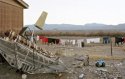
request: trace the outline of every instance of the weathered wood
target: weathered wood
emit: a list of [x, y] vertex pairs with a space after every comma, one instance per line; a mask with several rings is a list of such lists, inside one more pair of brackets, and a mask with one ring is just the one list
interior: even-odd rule
[[23, 25], [23, 11], [24, 7], [18, 2], [15, 0], [0, 0], [0, 33], [7, 32], [5, 31], [12, 30], [18, 32], [22, 29]]

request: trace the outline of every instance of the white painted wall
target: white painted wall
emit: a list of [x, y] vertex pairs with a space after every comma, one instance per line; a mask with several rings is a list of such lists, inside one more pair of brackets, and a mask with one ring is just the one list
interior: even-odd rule
[[87, 43], [100, 43], [100, 38], [88, 38], [90, 39], [86, 39]]

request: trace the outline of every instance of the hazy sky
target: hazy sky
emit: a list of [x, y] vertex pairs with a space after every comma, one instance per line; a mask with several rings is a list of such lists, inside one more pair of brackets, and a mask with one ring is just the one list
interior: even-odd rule
[[46, 24], [73, 24], [82, 25], [88, 23], [98, 23], [109, 24], [113, 24], [113, 25], [121, 23], [125, 23], [125, 0], [24, 0], [25, 2], [29, 4], [29, 9], [24, 10], [24, 24], [34, 24], [42, 12], [43, 11], [49, 12], [46, 20]]

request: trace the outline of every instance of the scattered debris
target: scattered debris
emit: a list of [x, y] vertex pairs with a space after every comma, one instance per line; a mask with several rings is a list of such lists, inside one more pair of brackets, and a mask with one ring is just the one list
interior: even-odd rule
[[95, 67], [105, 67], [105, 61], [101, 59], [97, 61], [95, 65], [97, 66]]
[[84, 78], [84, 74], [80, 74], [79, 77], [79, 79], [83, 79]]
[[[1, 38], [0, 39], [0, 54], [9, 64], [11, 66], [21, 71], [29, 73], [50, 73], [65, 72], [67, 69], [64, 65], [62, 61], [61, 60], [57, 61], [56, 60], [56, 59], [58, 56], [53, 57], [53, 54], [48, 51], [44, 50], [36, 45], [35, 42], [33, 42], [25, 38], [21, 37], [23, 39], [18, 39], [19, 35], [17, 35], [17, 38], [16, 37], [14, 40], [16, 39], [17, 40], [15, 41], [14, 42], [13, 39], [14, 33], [11, 31], [9, 35], [7, 35], [9, 36], [4, 38], [8, 38], [8, 40]], [[1, 62], [1, 58], [0, 60]], [[52, 57], [54, 58], [51, 58]]]
[[22, 74], [22, 79], [27, 79], [27, 75], [26, 74]]
[[89, 56], [88, 55], [82, 56], [84, 55], [80, 56], [79, 56], [74, 59], [78, 61], [76, 61], [77, 63], [76, 64], [74, 63], [72, 64], [77, 65], [77, 67], [89, 66]]

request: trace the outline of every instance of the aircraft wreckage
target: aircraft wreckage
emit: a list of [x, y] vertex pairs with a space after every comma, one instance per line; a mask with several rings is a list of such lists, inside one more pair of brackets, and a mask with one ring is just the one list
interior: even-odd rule
[[1, 38], [0, 39], [0, 53], [9, 64], [10, 65], [13, 67], [14, 67], [22, 71], [30, 73], [50, 73], [61, 72], [65, 72], [66, 68], [63, 64], [63, 63], [53, 58], [48, 57], [45, 55], [43, 54], [46, 53], [40, 50], [36, 50], [29, 48], [29, 47], [17, 42], [13, 42], [7, 41]]
[[[33, 73], [31, 74], [40, 73], [52, 73], [65, 72], [67, 69], [63, 63], [64, 62], [60, 61], [58, 57], [52, 57], [46, 54], [48, 52], [43, 51], [40, 47], [36, 49], [35, 47], [37, 46], [35, 43], [27, 39], [24, 40], [28, 42], [28, 44], [26, 44], [22, 43], [20, 39], [21, 35], [17, 35], [15, 39], [13, 41], [12, 39], [13, 35], [12, 31], [10, 35], [8, 32], [9, 35], [3, 38], [1, 36], [0, 41], [0, 53], [3, 58], [9, 63], [9, 65], [17, 69], [27, 73]], [[44, 22], [47, 14], [44, 11], [42, 14], [35, 25], [37, 26], [38, 24], [38, 26], [43, 25]], [[42, 22], [39, 21], [42, 20]], [[36, 46], [34, 47], [33, 47], [34, 45]], [[43, 19], [44, 17], [44, 21]]]

